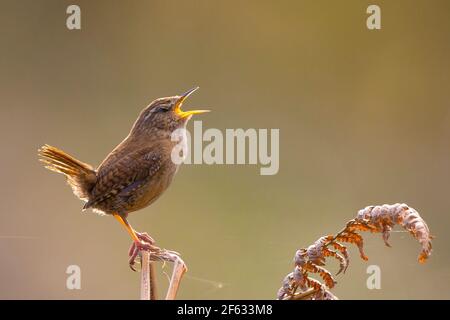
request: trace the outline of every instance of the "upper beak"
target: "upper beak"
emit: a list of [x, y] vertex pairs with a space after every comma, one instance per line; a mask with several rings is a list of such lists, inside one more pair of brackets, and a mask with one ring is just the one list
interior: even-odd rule
[[181, 107], [184, 101], [193, 93], [197, 90], [199, 89], [199, 87], [195, 87], [195, 88], [189, 90], [185, 93], [181, 95], [175, 106], [175, 113], [182, 118], [185, 118], [195, 114], [200, 114], [202, 113], [209, 112], [209, 110], [199, 110], [183, 111], [182, 112]]

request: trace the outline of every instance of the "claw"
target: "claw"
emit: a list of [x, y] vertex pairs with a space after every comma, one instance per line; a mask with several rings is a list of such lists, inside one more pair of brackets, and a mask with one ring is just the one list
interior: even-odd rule
[[144, 232], [142, 233], [136, 233], [137, 237], [144, 242], [151, 244], [154, 244], [155, 242], [155, 241], [148, 233]]
[[[133, 242], [131, 246], [130, 247], [128, 254], [129, 254], [129, 267], [134, 271], [136, 271], [135, 267], [134, 267], [136, 259], [138, 256], [141, 250], [144, 250], [149, 251], [155, 248], [153, 245], [154, 241], [148, 234], [144, 233], [136, 233], [139, 239], [143, 240], [138, 242], [137, 241]], [[145, 238], [146, 242], [143, 242]]]
[[139, 251], [139, 250], [135, 243], [133, 242], [132, 246], [130, 247], [129, 254], [129, 265], [130, 269], [136, 272], [137, 271], [134, 267], [135, 262], [137, 255], [138, 257]]

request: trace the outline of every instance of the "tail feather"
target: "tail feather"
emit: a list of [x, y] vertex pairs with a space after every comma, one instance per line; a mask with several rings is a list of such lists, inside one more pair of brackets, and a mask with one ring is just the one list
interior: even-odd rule
[[58, 173], [64, 174], [75, 195], [81, 199], [87, 201], [89, 198], [90, 193], [96, 181], [96, 171], [89, 165], [78, 160], [59, 149], [48, 145], [44, 145], [38, 150], [39, 160], [45, 164], [45, 168]]

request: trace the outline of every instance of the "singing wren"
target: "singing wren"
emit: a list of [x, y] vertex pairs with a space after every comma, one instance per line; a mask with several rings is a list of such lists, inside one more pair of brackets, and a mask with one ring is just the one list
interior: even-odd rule
[[54, 147], [47, 145], [42, 146], [38, 151], [40, 159], [48, 169], [64, 175], [76, 196], [85, 202], [83, 210], [91, 208], [100, 213], [114, 216], [126, 229], [133, 240], [129, 262], [132, 269], [139, 250], [150, 250], [154, 241], [147, 233], [141, 233], [134, 230], [127, 220], [128, 214], [148, 206], [161, 196], [170, 185], [180, 163], [172, 161], [172, 150], [178, 142], [172, 138], [172, 133], [178, 129], [185, 129], [187, 123], [193, 115], [207, 112], [207, 110], [182, 111], [181, 106], [188, 96], [199, 88], [195, 87], [180, 96], [175, 96], [156, 99], [141, 112], [126, 138], [110, 152], [97, 169], [76, 159], [68, 154]]

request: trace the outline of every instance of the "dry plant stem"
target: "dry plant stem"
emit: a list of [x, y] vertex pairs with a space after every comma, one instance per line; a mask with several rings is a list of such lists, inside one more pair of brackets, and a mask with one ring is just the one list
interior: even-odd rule
[[171, 262], [174, 263], [173, 271], [166, 298], [170, 300], [175, 299], [183, 274], [188, 270], [184, 262], [180, 257], [178, 253], [174, 251], [160, 248], [156, 246], [152, 246], [150, 250], [143, 250], [140, 252], [141, 260], [141, 299], [144, 300], [157, 299], [155, 267], [153, 263], [157, 261]]
[[154, 261], [149, 263], [150, 273], [150, 300], [157, 300], [158, 298], [156, 282], [156, 269]]
[[167, 293], [166, 298], [166, 300], [174, 300], [178, 291], [178, 290], [181, 280], [182, 277], [187, 270], [187, 268], [184, 262], [181, 258], [177, 257], [177, 259], [175, 259], [174, 264], [172, 275]]
[[154, 285], [152, 282], [151, 276], [150, 267], [150, 252], [145, 250], [140, 251], [141, 261], [141, 290], [140, 299], [143, 300], [150, 300], [151, 294], [151, 289], [152, 285]]
[[320, 290], [312, 288], [302, 293], [297, 293], [290, 297], [288, 297], [282, 300], [308, 300]]

